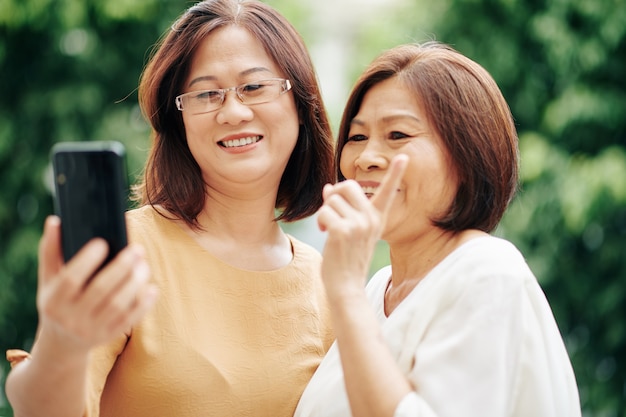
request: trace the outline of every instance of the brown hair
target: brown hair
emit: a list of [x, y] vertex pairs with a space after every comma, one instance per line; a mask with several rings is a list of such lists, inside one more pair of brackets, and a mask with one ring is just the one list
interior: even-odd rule
[[267, 53], [292, 83], [292, 89], [300, 121], [300, 128], [297, 143], [284, 172], [279, 187], [275, 207], [281, 211], [276, 220], [295, 221], [313, 214], [322, 205], [322, 187], [334, 178], [332, 133], [311, 59], [302, 38], [287, 20], [271, 7], [257, 0], [206, 0], [191, 6], [172, 26], [162, 39], [142, 75], [139, 90], [139, 100], [142, 111], [152, 126], [153, 141], [145, 169], [143, 181], [135, 190], [135, 198], [143, 204], [160, 205], [193, 227], [198, 227], [197, 218], [205, 203], [205, 186], [201, 172], [187, 145], [182, 116], [175, 106], [174, 98], [183, 91], [183, 84], [188, 74], [191, 59], [198, 46], [208, 34], [220, 27], [236, 25], [246, 29], [262, 43]]
[[483, 67], [446, 45], [436, 42], [429, 42], [424, 44], [407, 44], [390, 49], [375, 59], [358, 79], [349, 97], [340, 126], [336, 156], [336, 167], [339, 180], [345, 179], [340, 170], [339, 162], [349, 131], [351, 121], [359, 110], [364, 96], [371, 87], [380, 82], [397, 76], [423, 107], [430, 124], [441, 138], [451, 158], [459, 179], [459, 186], [454, 199], [447, 212], [440, 219], [433, 219], [434, 224], [445, 230], [458, 231], [472, 228], [490, 232], [496, 227], [518, 187], [518, 138], [510, 110], [495, 81]]

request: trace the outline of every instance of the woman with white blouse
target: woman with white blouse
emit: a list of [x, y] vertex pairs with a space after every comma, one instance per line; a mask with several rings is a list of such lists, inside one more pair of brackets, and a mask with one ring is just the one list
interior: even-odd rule
[[[337, 155], [338, 183], [324, 189], [324, 204], [318, 213], [319, 228], [327, 232], [322, 274], [330, 304], [336, 340], [301, 397], [295, 417], [385, 416], [446, 417], [575, 417], [581, 415], [575, 378], [561, 335], [544, 294], [520, 252], [509, 242], [491, 235], [515, 193], [518, 182], [518, 140], [510, 110], [494, 80], [481, 66], [443, 44], [433, 42], [422, 45], [403, 45], [383, 53], [366, 70], [353, 88], [340, 126]], [[389, 244], [391, 264], [377, 272], [363, 290], [375, 244], [381, 236]]]

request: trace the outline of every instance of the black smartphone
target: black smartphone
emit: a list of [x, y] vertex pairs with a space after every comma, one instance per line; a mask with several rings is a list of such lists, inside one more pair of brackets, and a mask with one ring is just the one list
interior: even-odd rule
[[54, 145], [51, 151], [51, 157], [54, 175], [55, 189], [54, 204], [56, 214], [61, 218], [61, 235], [63, 256], [66, 262], [92, 238], [99, 237], [106, 239], [109, 246], [109, 254], [101, 267], [114, 258], [127, 244], [125, 213], [128, 203], [128, 186], [125, 159], [125, 147], [118, 141], [85, 141], [83, 142], [61, 142]]

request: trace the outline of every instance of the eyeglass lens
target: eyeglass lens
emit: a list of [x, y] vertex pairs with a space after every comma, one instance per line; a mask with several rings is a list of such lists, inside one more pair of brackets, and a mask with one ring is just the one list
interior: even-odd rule
[[213, 111], [221, 107], [228, 91], [234, 90], [240, 102], [247, 105], [258, 104], [264, 103], [275, 99], [285, 92], [291, 89], [291, 85], [289, 80], [279, 79], [268, 79], [223, 89], [206, 90], [187, 93], [181, 95], [176, 98], [177, 107], [182, 111], [189, 111], [195, 114]]

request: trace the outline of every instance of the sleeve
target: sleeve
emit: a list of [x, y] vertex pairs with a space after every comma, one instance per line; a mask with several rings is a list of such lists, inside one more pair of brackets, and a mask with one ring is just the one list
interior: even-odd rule
[[414, 417], [419, 415], [419, 417], [437, 417], [433, 411], [417, 393], [413, 392], [408, 394], [401, 400], [396, 409], [393, 417]]
[[[85, 417], [99, 417], [100, 400], [109, 372], [113, 367], [117, 358], [123, 350], [128, 338], [125, 334], [112, 343], [95, 349], [91, 356], [89, 365], [87, 383], [87, 409]], [[17, 349], [11, 349], [6, 351], [6, 357], [12, 367], [25, 360], [30, 359], [30, 354], [25, 351]]]
[[123, 351], [129, 337], [125, 334], [109, 344], [96, 348], [92, 353], [89, 364], [87, 384], [87, 411], [84, 417], [98, 417], [100, 408], [100, 399], [102, 395], [108, 375], [113, 367], [118, 357]]
[[25, 360], [30, 359], [30, 354], [27, 352], [22, 350], [16, 349], [10, 349], [6, 351], [6, 357], [7, 361], [9, 361], [11, 368], [12, 368], [19, 363]]

